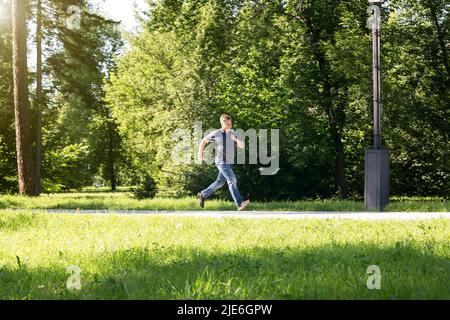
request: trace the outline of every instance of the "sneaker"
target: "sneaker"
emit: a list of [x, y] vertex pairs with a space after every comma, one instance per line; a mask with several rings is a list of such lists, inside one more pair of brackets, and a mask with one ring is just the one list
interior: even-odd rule
[[202, 197], [201, 193], [198, 193], [197, 196], [199, 203], [200, 207], [203, 208], [204, 208], [204, 203], [205, 199]]
[[250, 204], [250, 200], [246, 200], [245, 202], [244, 200], [238, 208], [238, 211], [242, 211]]

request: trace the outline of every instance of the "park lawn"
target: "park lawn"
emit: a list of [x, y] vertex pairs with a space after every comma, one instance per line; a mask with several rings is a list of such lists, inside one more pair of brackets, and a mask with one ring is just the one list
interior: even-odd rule
[[[273, 219], [256, 220], [233, 218], [205, 218], [134, 215], [87, 215], [53, 214], [42, 212], [0, 210], [0, 299], [450, 299], [450, 221], [445, 219], [418, 221], [287, 220]], [[381, 271], [381, 290], [368, 290], [366, 270], [371, 265], [378, 265]], [[69, 265], [81, 268], [81, 290], [71, 292], [66, 286]]]
[[[159, 198], [140, 200], [133, 198], [131, 193], [127, 192], [84, 192], [78, 193], [45, 194], [34, 198], [12, 195], [0, 195], [0, 209], [86, 209], [119, 210], [200, 210], [196, 197], [172, 198]], [[363, 201], [327, 199], [324, 200], [281, 201], [265, 202], [259, 202], [253, 201], [248, 208], [249, 211], [348, 211], [352, 212], [365, 210]], [[391, 202], [385, 211], [398, 212], [408, 211], [423, 212], [450, 212], [450, 200], [446, 199], [429, 197], [392, 197]], [[216, 198], [206, 201], [205, 210], [237, 210], [233, 202]]]

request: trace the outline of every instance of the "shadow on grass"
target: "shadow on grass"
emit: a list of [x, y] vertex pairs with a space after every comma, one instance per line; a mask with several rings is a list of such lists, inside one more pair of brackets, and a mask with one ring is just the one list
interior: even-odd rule
[[[166, 198], [146, 199], [139, 201], [124, 193], [118, 196], [112, 196], [106, 193], [67, 193], [52, 197], [42, 196], [38, 198], [30, 198], [18, 196], [0, 196], [0, 209], [19, 208], [41, 209], [100, 210], [166, 210], [201, 211], [195, 197], [179, 199]], [[248, 209], [250, 211], [344, 211], [352, 212], [365, 210], [363, 201], [329, 199], [321, 200], [284, 201], [262, 202], [252, 202]], [[446, 212], [450, 210], [450, 201], [442, 198], [405, 198], [393, 197], [385, 211], [401, 211]], [[225, 202], [216, 196], [206, 201], [206, 210], [236, 210], [232, 201]]]
[[[380, 247], [372, 245], [340, 245], [336, 244], [302, 250], [292, 247], [273, 249], [261, 247], [243, 248], [228, 252], [207, 252], [193, 247], [163, 247], [155, 243], [149, 247], [138, 247], [127, 250], [106, 253], [76, 261], [61, 260], [58, 265], [34, 268], [22, 266], [0, 268], [0, 299], [450, 299], [450, 289], [448, 285], [450, 278], [449, 260], [435, 255], [433, 246], [418, 249], [407, 243], [399, 243], [391, 247]], [[80, 291], [72, 292], [66, 289], [66, 282], [69, 276], [65, 269], [70, 265], [77, 265], [82, 269], [81, 280], [82, 287]], [[368, 290], [366, 270], [369, 265], [378, 265], [381, 270], [381, 290]]]

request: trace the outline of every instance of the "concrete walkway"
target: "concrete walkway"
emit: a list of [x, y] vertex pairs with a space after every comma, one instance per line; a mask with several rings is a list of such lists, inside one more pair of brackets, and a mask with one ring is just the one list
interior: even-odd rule
[[450, 219], [450, 212], [358, 212], [311, 212], [313, 211], [297, 212], [269, 211], [246, 211], [242, 212], [236, 211], [186, 211], [130, 210], [66, 210], [43, 209], [34, 211], [43, 211], [54, 214], [82, 214], [105, 215], [154, 215], [180, 217], [195, 217], [222, 218], [264, 219], [289, 219], [293, 220], [308, 219], [340, 219], [363, 220], [419, 220], [442, 219]]

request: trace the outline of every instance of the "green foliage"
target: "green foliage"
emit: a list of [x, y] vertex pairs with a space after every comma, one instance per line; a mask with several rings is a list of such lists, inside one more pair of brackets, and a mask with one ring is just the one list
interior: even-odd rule
[[[274, 177], [259, 177], [256, 166], [248, 165], [236, 167], [242, 192], [255, 199], [291, 199], [345, 195], [360, 197], [363, 192], [364, 151], [372, 145], [372, 86], [371, 35], [367, 25], [367, 1], [340, 2], [318, 1], [304, 1], [302, 7], [291, 1], [284, 5], [276, 1], [203, 1], [187, 0], [155, 2], [142, 32], [133, 39], [131, 50], [121, 58], [107, 90], [107, 100], [117, 121], [136, 174], [151, 171], [160, 188], [194, 194], [215, 178], [215, 170], [205, 170], [195, 165], [175, 165], [168, 156], [174, 145], [170, 138], [176, 128], [189, 129], [195, 120], [202, 120], [204, 128], [218, 126], [218, 116], [223, 112], [233, 115], [236, 128], [280, 128], [281, 171]], [[383, 120], [384, 143], [391, 152], [392, 194], [426, 194], [449, 195], [448, 134], [447, 116], [449, 96], [444, 64], [444, 52], [432, 51], [439, 42], [430, 8], [430, 3], [438, 14], [438, 24], [445, 32], [448, 22], [443, 1], [414, 2], [414, 11], [408, 9], [413, 2], [389, 1], [383, 8]]]
[[4, 3], [0, 3], [0, 8], [4, 15], [0, 20], [0, 193], [11, 193], [18, 192], [18, 184], [15, 137], [13, 95], [12, 60], [11, 24], [9, 11], [11, 7]]
[[60, 150], [52, 150], [45, 153], [43, 161], [43, 171], [42, 188], [44, 192], [49, 193], [53, 192], [66, 191], [70, 189], [78, 189], [85, 185], [86, 181], [90, 181], [90, 171], [88, 167], [88, 147], [81, 144], [75, 144], [66, 146]]
[[149, 199], [154, 198], [157, 192], [156, 184], [154, 180], [151, 176], [147, 175], [144, 178], [144, 179], [139, 187], [133, 190], [133, 194], [136, 199], [140, 200], [145, 199]]
[[[215, 167], [190, 163], [181, 165], [172, 160], [171, 153], [178, 141], [172, 138], [177, 129], [192, 130], [195, 121], [201, 121], [204, 130], [219, 127], [219, 115], [224, 112], [233, 116], [235, 129], [280, 129], [280, 170], [276, 176], [260, 176], [257, 165], [236, 166], [241, 193], [256, 200], [269, 200], [336, 197], [361, 197], [363, 193], [364, 151], [372, 146], [372, 74], [371, 33], [367, 26], [367, 1], [296, 1], [202, 0], [149, 1], [151, 9], [142, 23], [142, 32], [129, 35], [129, 48], [122, 51], [123, 40], [116, 24], [99, 16], [87, 1], [82, 1], [83, 15], [82, 30], [75, 32], [65, 27], [65, 10], [70, 0], [49, 1], [44, 0], [45, 76], [44, 147], [46, 166], [63, 166], [64, 148], [76, 145], [88, 147], [77, 162], [68, 166], [83, 171], [73, 180], [56, 167], [44, 168], [43, 177], [48, 190], [57, 190], [72, 186], [89, 185], [94, 179], [106, 185], [136, 184], [148, 175], [154, 178], [159, 196], [179, 196], [194, 195], [216, 178]], [[384, 2], [382, 10], [382, 62], [383, 144], [390, 151], [391, 177], [391, 195], [429, 195], [446, 196], [450, 195], [449, 130], [450, 75], [448, 41], [449, 28], [448, 3], [443, 0], [392, 0]], [[0, 22], [0, 181], [0, 192], [14, 192], [16, 172], [14, 118], [12, 104], [11, 45], [9, 21]], [[225, 188], [218, 196], [230, 198]], [[30, 6], [30, 18], [35, 13]]]
[[392, 153], [392, 188], [400, 194], [419, 195], [450, 195], [450, 157], [449, 140], [450, 128], [449, 124], [450, 112], [450, 69], [448, 65], [449, 48], [440, 46], [440, 40], [448, 43], [449, 31], [448, 3], [437, 1], [393, 1], [393, 6], [400, 9], [395, 14], [391, 14], [385, 25], [385, 38], [384, 45], [386, 72], [384, 79], [385, 93], [385, 128], [387, 144]]
[[15, 153], [11, 152], [8, 152], [8, 146], [4, 142], [0, 135], [0, 154], [4, 156], [0, 158], [0, 193], [11, 193], [18, 192], [18, 179], [17, 175], [11, 175], [16, 173], [15, 170], [15, 162], [13, 161], [15, 158]]
[[[104, 95], [103, 88], [109, 77], [109, 73], [115, 66], [115, 56], [123, 45], [120, 32], [116, 22], [108, 20], [95, 13], [86, 1], [82, 1], [82, 17], [81, 31], [65, 29], [64, 20], [58, 20], [48, 31], [47, 38], [54, 38], [58, 44], [52, 51], [47, 60], [47, 70], [53, 81], [52, 85], [57, 89], [49, 102], [51, 109], [47, 117], [52, 117], [54, 121], [47, 121], [46, 131], [48, 135], [46, 148], [51, 150], [60, 149], [73, 144], [82, 144], [88, 146], [88, 153], [83, 161], [88, 162], [83, 169], [83, 176], [88, 177], [98, 174], [111, 185], [116, 183], [118, 172], [124, 157], [120, 147], [121, 142], [116, 129], [116, 125], [102, 99]], [[58, 12], [64, 11], [67, 6], [67, 1], [61, 1], [52, 4]], [[87, 178], [83, 181], [83, 185], [89, 184], [92, 179]], [[48, 18], [53, 17], [50, 10]]]

